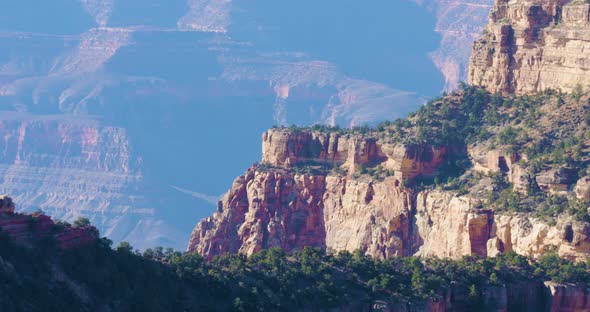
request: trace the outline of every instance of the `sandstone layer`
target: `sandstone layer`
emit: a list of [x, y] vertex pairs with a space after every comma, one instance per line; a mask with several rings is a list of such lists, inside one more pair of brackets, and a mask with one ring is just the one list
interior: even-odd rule
[[484, 87], [492, 92], [524, 94], [538, 92], [548, 89], [559, 89], [567, 93], [590, 85], [590, 77], [588, 73], [590, 66], [590, 4], [582, 1], [553, 0], [519, 1], [497, 0], [490, 16], [490, 21], [484, 32], [484, 37], [474, 44], [469, 70], [468, 80], [470, 84]]
[[262, 163], [272, 166], [290, 168], [294, 166], [303, 166], [311, 164], [320, 164], [339, 167], [346, 170], [351, 174], [357, 173], [360, 168], [379, 167], [391, 171], [399, 180], [412, 179], [420, 175], [431, 175], [435, 170], [445, 159], [449, 151], [448, 147], [435, 147], [424, 145], [415, 145], [409, 146], [388, 142], [376, 137], [369, 137], [358, 134], [346, 134], [303, 131], [290, 132], [283, 129], [272, 129], [262, 135]]
[[[251, 254], [262, 249], [279, 246], [288, 251], [298, 250], [305, 246], [313, 246], [335, 251], [344, 250], [352, 251], [360, 249], [369, 255], [382, 258], [413, 255], [457, 258], [467, 255], [491, 256], [511, 251], [524, 255], [538, 257], [548, 248], [556, 248], [561, 256], [576, 260], [584, 260], [590, 253], [590, 227], [586, 224], [564, 216], [557, 219], [556, 224], [549, 225], [526, 214], [498, 214], [490, 209], [483, 209], [481, 199], [441, 190], [428, 190], [417, 192], [403, 185], [415, 177], [433, 175], [445, 156], [444, 148], [393, 145], [376, 138], [305, 131], [295, 132], [283, 129], [275, 129], [263, 134], [263, 165], [255, 165], [235, 181], [229, 193], [219, 202], [217, 212], [197, 225], [188, 246], [188, 251], [196, 251], [208, 257], [237, 252]], [[293, 169], [304, 164], [323, 164], [337, 169], [320, 173], [298, 173]], [[396, 174], [378, 178], [358, 172], [361, 165], [369, 170], [379, 167], [391, 168]], [[498, 170], [505, 164], [493, 163], [494, 156], [489, 158], [490, 168], [479, 169]]]

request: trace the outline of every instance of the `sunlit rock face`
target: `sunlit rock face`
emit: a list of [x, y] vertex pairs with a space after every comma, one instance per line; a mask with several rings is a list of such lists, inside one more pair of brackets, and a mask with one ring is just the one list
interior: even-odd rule
[[[84, 214], [114, 241], [129, 240], [138, 248], [160, 245], [184, 248], [195, 220], [209, 214], [230, 180], [261, 156], [257, 143], [260, 133], [274, 124], [301, 124], [324, 123], [343, 126], [360, 125], [403, 116], [443, 88], [449, 74], [440, 74], [438, 62], [432, 62], [428, 53], [437, 49], [442, 38], [436, 33], [446, 4], [436, 4], [438, 22], [433, 14], [411, 1], [331, 6], [309, 1], [290, 4], [291, 18], [284, 9], [271, 1], [189, 0], [160, 1], [91, 0], [46, 2], [24, 0], [14, 4], [0, 4], [0, 116], [1, 126], [0, 193], [9, 193], [19, 201], [18, 210], [42, 210], [68, 220]], [[312, 8], [313, 27], [298, 24], [302, 15], [306, 14]], [[412, 37], [407, 37], [406, 26], [413, 25]]]
[[[307, 245], [334, 251], [351, 251], [360, 250], [373, 257], [415, 256], [449, 258], [459, 258], [470, 255], [485, 257], [511, 252], [539, 258], [548, 248], [555, 248], [559, 255], [577, 261], [584, 261], [590, 253], [590, 225], [563, 214], [550, 225], [530, 214], [503, 214], [492, 209], [483, 209], [482, 199], [452, 191], [438, 190], [415, 191], [403, 185], [416, 177], [432, 175], [449, 156], [452, 147], [437, 147], [405, 145], [370, 135], [328, 133], [282, 129], [272, 129], [262, 136], [262, 165], [255, 165], [234, 181], [230, 190], [217, 205], [217, 212], [197, 224], [191, 236], [187, 249], [209, 258], [220, 255], [239, 252], [247, 255], [273, 247], [280, 247], [288, 251], [298, 251]], [[471, 151], [475, 170], [485, 172], [499, 170], [494, 164], [492, 151], [487, 163], [481, 163], [475, 151]], [[385, 178], [358, 174], [362, 167], [387, 169], [392, 173]], [[335, 170], [298, 173], [300, 166], [323, 166]]]
[[469, 82], [474, 85], [480, 85], [494, 92], [525, 94], [539, 92], [549, 89], [557, 89], [568, 92], [581, 88], [586, 88], [590, 83], [587, 73], [590, 59], [588, 38], [590, 4], [579, 1], [554, 0], [550, 1], [496, 1], [485, 35], [474, 47], [470, 65]]

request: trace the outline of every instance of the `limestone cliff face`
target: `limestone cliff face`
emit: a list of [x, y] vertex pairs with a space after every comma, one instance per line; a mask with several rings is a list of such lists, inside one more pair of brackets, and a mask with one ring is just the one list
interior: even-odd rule
[[390, 177], [382, 181], [374, 181], [338, 176], [328, 176], [327, 185], [323, 198], [324, 208], [323, 218], [326, 231], [325, 240], [326, 247], [331, 250], [344, 250], [353, 251], [358, 249], [363, 250], [368, 254], [383, 258], [395, 256], [402, 256], [411, 254], [413, 249], [412, 225], [412, 195], [411, 191], [399, 187], [400, 182], [396, 178]]
[[399, 180], [391, 177], [379, 182], [334, 175], [326, 176], [320, 175], [296, 174], [281, 170], [261, 171], [255, 167], [235, 181], [230, 191], [218, 205], [218, 210], [214, 216], [203, 221], [194, 230], [188, 249], [209, 256], [219, 255], [230, 252], [238, 252], [249, 254], [271, 247], [278, 246], [288, 251], [299, 250], [305, 246], [311, 246], [334, 250], [364, 250], [369, 254], [378, 257], [402, 256], [412, 254], [412, 192], [399, 187]]
[[380, 182], [363, 181], [341, 176], [319, 176], [294, 174], [281, 170], [263, 172], [254, 167], [235, 181], [230, 191], [218, 205], [218, 210], [213, 216], [201, 222], [193, 232], [188, 249], [209, 256], [219, 255], [230, 252], [241, 252], [249, 255], [262, 249], [278, 246], [287, 251], [299, 250], [306, 246], [311, 246], [334, 250], [365, 250], [369, 254], [379, 257], [408, 255], [412, 254], [411, 221], [411, 193], [395, 185], [400, 182], [392, 177]]
[[[364, 250], [369, 254], [379, 257], [388, 257], [396, 255], [411, 255], [413, 250], [412, 221], [413, 193], [402, 187], [402, 181], [419, 175], [432, 173], [447, 150], [426, 147], [410, 148], [383, 143], [379, 139], [352, 135], [329, 134], [316, 132], [297, 132], [275, 129], [263, 134], [263, 164], [273, 166], [270, 170], [255, 166], [235, 181], [230, 191], [218, 205], [218, 210], [213, 216], [200, 223], [193, 233], [188, 249], [210, 256], [231, 252], [241, 252], [250, 254], [264, 248], [279, 246], [286, 250], [297, 250], [304, 246], [313, 246], [336, 250]], [[350, 174], [297, 174], [288, 169], [307, 163], [329, 165], [345, 169]], [[371, 168], [379, 166], [396, 171], [395, 175], [379, 180], [375, 180], [355, 175], [361, 165]]]
[[494, 222], [494, 215], [490, 210], [476, 210], [477, 203], [468, 198], [462, 197], [449, 193], [435, 191], [418, 193], [415, 218], [417, 227], [417, 234], [420, 239], [416, 254], [422, 256], [432, 256], [456, 258], [472, 254], [482, 256], [487, 256], [487, 249], [486, 245], [491, 233], [491, 228]]
[[[308, 131], [297, 132], [275, 129], [263, 135], [263, 166], [255, 165], [235, 181], [230, 191], [218, 205], [217, 212], [196, 226], [187, 249], [198, 252], [208, 257], [237, 252], [248, 254], [270, 247], [279, 246], [288, 251], [298, 250], [305, 246], [313, 246], [335, 251], [344, 250], [353, 251], [359, 249], [372, 256], [382, 258], [413, 255], [457, 258], [467, 255], [491, 256], [510, 251], [525, 255], [540, 256], [546, 248], [556, 246], [560, 256], [583, 261], [590, 253], [590, 226], [567, 217], [560, 217], [553, 226], [526, 214], [501, 215], [483, 207], [482, 200], [442, 190], [427, 190], [416, 193], [404, 185], [408, 179], [434, 173], [444, 157], [446, 149], [423, 146], [418, 149], [388, 144], [379, 139], [353, 135], [328, 134]], [[517, 172], [515, 158], [493, 151], [485, 158], [473, 148], [471, 154], [477, 170]], [[344, 169], [319, 173], [297, 173], [289, 168], [310, 162], [314, 164], [327, 163]], [[370, 169], [380, 166], [397, 170], [395, 175], [379, 178], [355, 171], [362, 163]]]
[[583, 87], [590, 85], [590, 77], [586, 74], [590, 67], [590, 39], [589, 35], [590, 25], [590, 4], [581, 1], [553, 0], [519, 1], [497, 0], [490, 16], [490, 21], [484, 32], [484, 37], [475, 43], [470, 63], [468, 78], [470, 84], [484, 87], [492, 92], [513, 93], [521, 94], [542, 91], [546, 89], [560, 89], [567, 92], [574, 90], [578, 85]]
[[263, 134], [262, 163], [274, 166], [288, 168], [297, 165], [303, 165], [311, 163], [320, 163], [333, 165], [348, 170], [349, 174], [357, 173], [360, 167], [374, 167], [379, 166], [392, 171], [399, 180], [412, 179], [419, 175], [431, 175], [444, 160], [449, 151], [446, 147], [436, 147], [415, 145], [411, 146], [387, 142], [377, 137], [369, 137], [357, 134], [349, 134], [310, 132], [306, 131], [294, 133], [283, 129], [273, 129]]
[[494, 256], [500, 253], [513, 251], [519, 254], [537, 257], [541, 256], [549, 247], [556, 247], [560, 256], [575, 260], [585, 260], [590, 253], [590, 228], [587, 224], [573, 220], [573, 218], [563, 216], [557, 219], [554, 226], [525, 214], [501, 215], [490, 210], [478, 208], [482, 206], [478, 200], [442, 191], [420, 192], [417, 197], [415, 221], [418, 241], [416, 255], [457, 258], [467, 255]]

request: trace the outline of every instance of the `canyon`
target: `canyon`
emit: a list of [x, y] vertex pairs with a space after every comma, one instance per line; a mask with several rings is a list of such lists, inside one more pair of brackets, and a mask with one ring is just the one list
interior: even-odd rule
[[[276, 246], [295, 255], [308, 245], [335, 255], [345, 251], [382, 259], [411, 256], [458, 259], [516, 254], [536, 259], [552, 254], [580, 263], [587, 261], [590, 251], [590, 223], [588, 217], [588, 117], [589, 112], [587, 89], [585, 33], [590, 5], [574, 1], [509, 1], [497, 0], [482, 38], [475, 42], [468, 72], [469, 83], [477, 87], [464, 86], [448, 95], [433, 100], [406, 119], [382, 124], [373, 129], [358, 127], [347, 130], [317, 126], [305, 128], [276, 127], [262, 134], [262, 159], [234, 181], [229, 192], [219, 202], [215, 213], [197, 224], [186, 249], [209, 258], [238, 253], [250, 256]], [[519, 310], [509, 294], [518, 293], [532, 310], [563, 311], [588, 311], [588, 291], [587, 287], [548, 282], [542, 285], [526, 285], [527, 291], [490, 289], [488, 307], [501, 303], [496, 309]], [[450, 294], [439, 301], [428, 303], [427, 311], [460, 309], [456, 300], [461, 294]], [[407, 311], [403, 307], [388, 308], [392, 311]]]
[[[304, 2], [278, 8], [269, 3], [248, 4], [237, 0], [142, 1], [82, 0], [62, 9], [77, 18], [50, 24], [52, 33], [43, 33], [44, 18], [37, 24], [0, 23], [0, 39], [13, 49], [0, 54], [0, 190], [15, 197], [0, 196], [0, 242], [7, 251], [0, 258], [0, 275], [10, 281], [0, 294], [13, 310], [25, 303], [31, 307], [44, 303], [114, 310], [130, 307], [228, 310], [252, 306], [296, 309], [316, 304], [344, 311], [465, 311], [480, 307], [501, 311], [590, 311], [587, 262], [590, 250], [590, 96], [586, 91], [586, 29], [590, 20], [590, 5], [579, 1], [535, 1], [505, 0], [487, 1], [420, 0], [397, 8], [426, 10], [435, 17], [440, 41], [433, 48], [430, 36], [423, 43], [436, 50], [428, 55], [414, 51], [416, 57], [383, 58], [390, 46], [356, 38], [359, 46], [333, 38], [323, 15], [331, 6], [308, 10]], [[258, 155], [251, 147], [251, 135], [273, 122], [277, 125], [262, 134], [261, 159], [235, 180], [225, 196], [214, 195], [227, 176]], [[379, 51], [360, 68], [341, 59], [349, 53], [362, 55], [362, 47]], [[307, 47], [304, 28], [296, 17], [304, 12], [311, 22], [318, 45]], [[23, 296], [17, 285], [52, 290], [50, 297]], [[146, 248], [158, 245], [181, 247], [193, 227], [185, 253]], [[443, 88], [451, 93], [420, 105], [431, 88]], [[377, 21], [389, 6], [361, 5]], [[377, 68], [387, 71], [402, 63], [390, 81]], [[326, 124], [308, 127], [286, 126], [289, 122]], [[113, 241], [99, 238], [99, 231], [116, 242], [131, 241], [112, 248]], [[404, 87], [418, 79], [425, 83], [410, 91]], [[208, 205], [216, 210], [193, 228], [195, 221], [208, 214]], [[352, 34], [361, 26], [352, 23], [343, 31]], [[491, 8], [490, 20], [481, 37], [485, 17]], [[324, 48], [331, 48], [351, 48], [339, 54]], [[31, 3], [25, 0], [16, 10], [26, 10]], [[81, 215], [91, 219], [67, 224]], [[431, 25], [420, 22], [419, 34]], [[416, 70], [402, 82], [405, 70]], [[337, 9], [340, 19], [351, 12]], [[458, 84], [466, 76], [471, 86]], [[359, 21], [366, 11], [354, 12]]]
[[[534, 153], [523, 145], [546, 144], [550, 137], [559, 141], [583, 133], [586, 108], [576, 96], [564, 106], [564, 100], [540, 99], [539, 114], [531, 115], [537, 123], [524, 135], [522, 150], [517, 153], [514, 146], [499, 146], [496, 138], [520, 122], [510, 110], [502, 111], [502, 107], [488, 108], [506, 116], [502, 129], [488, 122], [494, 117], [485, 112], [479, 141], [467, 143], [451, 136], [448, 144], [433, 140], [442, 133], [433, 120], [441, 111], [452, 119], [448, 125], [458, 125], [462, 112], [452, 113], [452, 103], [468, 96], [466, 90], [431, 103], [435, 113], [430, 117], [412, 115], [407, 121], [376, 130], [346, 131], [317, 128], [274, 128], [262, 135], [262, 160], [233, 182], [231, 189], [218, 204], [216, 214], [197, 224], [187, 248], [208, 257], [237, 252], [249, 254], [275, 246], [291, 251], [312, 245], [328, 250], [361, 250], [372, 257], [412, 256], [459, 258], [466, 255], [491, 256], [511, 251], [536, 258], [553, 248], [563, 257], [582, 262], [590, 253], [590, 224], [566, 214], [555, 215], [551, 222], [531, 213], [507, 213], [498, 210], [485, 194], [495, 192], [494, 176], [500, 175], [514, 193], [525, 198], [535, 189], [546, 194], [587, 200], [587, 179], [581, 169], [567, 164], [559, 166], [557, 161], [532, 164]], [[512, 75], [516, 68], [503, 66], [531, 51], [551, 51], [565, 60], [574, 56], [584, 60], [584, 45], [574, 43], [584, 38], [562, 39], [568, 49], [551, 50], [553, 45], [545, 46], [549, 32], [560, 38], [582, 34], [590, 11], [590, 5], [564, 1], [542, 2], [496, 1], [482, 39], [475, 42], [470, 67], [470, 81], [491, 92], [524, 93], [537, 92], [558, 86], [564, 91], [573, 91], [571, 83], [564, 80], [569, 78], [582, 88], [590, 84], [580, 75], [551, 76], [553, 85], [537, 88], [540, 84], [531, 82], [530, 77], [544, 78], [536, 73]], [[469, 168], [462, 179], [472, 179], [470, 190], [457, 192], [436, 188], [421, 189], [410, 185], [440, 176], [447, 164], [461, 158], [466, 160]], [[583, 74], [584, 66], [542, 63], [535, 64], [537, 72], [552, 73], [546, 66], [563, 66]], [[503, 84], [475, 83], [474, 76], [503, 73], [507, 75], [490, 79]], [[578, 158], [582, 169], [586, 161], [584, 139], [580, 139]], [[483, 65], [480, 52], [490, 47], [489, 62]], [[479, 105], [493, 105], [473, 94], [467, 101], [482, 101]], [[475, 104], [459, 104], [455, 106], [470, 110]], [[471, 121], [478, 112], [466, 113]], [[527, 101], [518, 97], [509, 101]], [[422, 134], [430, 130], [432, 136]], [[532, 138], [540, 143], [529, 143]]]
[[[387, 130], [362, 132], [319, 129], [275, 128], [262, 134], [262, 159], [234, 181], [230, 190], [218, 204], [216, 212], [195, 227], [187, 248], [188, 252], [196, 252], [209, 259], [235, 253], [252, 256], [277, 246], [289, 253], [296, 253], [309, 246], [324, 250], [329, 254], [338, 254], [343, 251], [356, 252], [379, 259], [413, 256], [425, 258], [462, 259], [466, 257], [495, 257], [503, 254], [514, 253], [533, 258], [541, 258], [550, 252], [573, 261], [584, 262], [590, 253], [590, 224], [565, 213], [559, 214], [551, 223], [533, 213], [521, 212], [514, 213], [498, 210], [481, 193], [483, 189], [495, 188], [488, 181], [497, 174], [510, 181], [514, 192], [529, 192], [530, 182], [544, 185], [540, 192], [565, 194], [584, 199], [587, 193], [587, 177], [574, 181], [568, 173], [556, 171], [541, 172], [535, 175], [518, 159], [524, 155], [512, 154], [499, 147], [495, 150], [484, 149], [481, 142], [464, 149], [442, 146], [398, 142]], [[551, 282], [537, 283], [514, 283], [483, 288], [483, 305], [490, 309], [514, 311], [588, 311], [588, 290], [585, 286]], [[430, 176], [437, 177], [448, 159], [465, 152], [471, 165], [466, 174], [481, 175], [482, 179], [468, 191], [447, 190], [443, 187], [418, 187], [415, 182]], [[420, 311], [462, 311], [469, 297], [464, 290], [452, 287], [433, 300], [424, 301]], [[410, 305], [375, 302], [371, 308], [389, 311], [410, 311], [417, 308]]]
[[[41, 5], [28, 0], [13, 5], [1, 4], [0, 41], [4, 48], [0, 53], [0, 116], [1, 129], [0, 192], [14, 196], [20, 212], [42, 210], [56, 218], [70, 221], [85, 215], [105, 234], [116, 242], [125, 240], [142, 249], [159, 245], [183, 249], [196, 220], [209, 215], [229, 181], [261, 155], [254, 143], [261, 132], [274, 124], [304, 124], [360, 125], [404, 116], [446, 85], [450, 89], [465, 77], [470, 44], [483, 26], [487, 8], [484, 2], [439, 1], [390, 3], [384, 1], [354, 9], [344, 4], [335, 10], [341, 18], [333, 23], [327, 23], [334, 8], [326, 5], [313, 14], [323, 37], [313, 37], [334, 44], [339, 50], [319, 49], [305, 41], [307, 28], [275, 18], [282, 10], [271, 3], [216, 0], [189, 0], [157, 1], [84, 0]], [[398, 31], [405, 18], [400, 12], [414, 16], [415, 31], [421, 34], [419, 44]], [[430, 77], [427, 84], [410, 82], [407, 78], [413, 69], [420, 69], [422, 75]], [[361, 50], [353, 51], [348, 40], [336, 42], [334, 30], [347, 33]], [[380, 50], [379, 57], [362, 57], [367, 72], [359, 71], [357, 57]], [[291, 8], [296, 16], [306, 14], [307, 3], [299, 3]], [[368, 31], [389, 40], [369, 40], [355, 33]], [[376, 21], [386, 21], [386, 27], [362, 23], [368, 13]], [[65, 17], [55, 20], [44, 13], [58, 11]], [[206, 135], [214, 126], [218, 128], [216, 138]], [[433, 64], [427, 53], [437, 49]], [[414, 57], [412, 61], [401, 61], [406, 55]], [[199, 144], [186, 144], [186, 140], [196, 140]], [[287, 33], [276, 32], [282, 28], [290, 29]], [[216, 150], [215, 156], [202, 150]], [[355, 16], [353, 24], [347, 16]], [[253, 121], [244, 127], [245, 120]]]

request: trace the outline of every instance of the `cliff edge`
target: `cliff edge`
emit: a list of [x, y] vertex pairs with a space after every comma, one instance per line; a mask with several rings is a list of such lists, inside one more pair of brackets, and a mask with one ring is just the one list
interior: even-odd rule
[[549, 89], [556, 89], [565, 92], [571, 92], [590, 85], [590, 31], [590, 4], [585, 1], [551, 0], [519, 1], [497, 0], [490, 16], [490, 21], [484, 31], [484, 36], [474, 45], [469, 67], [468, 84], [483, 87], [493, 92], [524, 94], [539, 92]]
[[590, 82], [585, 74], [587, 61], [584, 34], [589, 27], [590, 4], [577, 1], [499, 1], [495, 4], [484, 38], [474, 44], [469, 81], [484, 88], [465, 86], [449, 95], [433, 100], [408, 118], [382, 124], [374, 129], [362, 128], [347, 130], [323, 127], [270, 129], [262, 138], [263, 159], [236, 180], [217, 208], [217, 213], [197, 224], [187, 248], [208, 257], [232, 253], [252, 254], [277, 245], [287, 251], [297, 251], [308, 245], [331, 251], [359, 251], [374, 257], [417, 256], [458, 258], [468, 255], [487, 257], [510, 252], [538, 258], [548, 251], [554, 251], [566, 258], [582, 262], [590, 255], [590, 156], [590, 95], [582, 88]]

